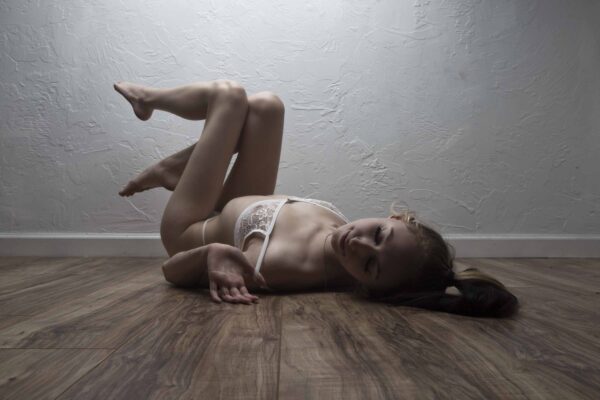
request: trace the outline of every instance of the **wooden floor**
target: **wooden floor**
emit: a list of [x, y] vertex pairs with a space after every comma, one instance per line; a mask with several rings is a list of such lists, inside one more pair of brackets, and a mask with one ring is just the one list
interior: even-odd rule
[[181, 290], [164, 281], [160, 269], [163, 258], [56, 258], [20, 257], [0, 259], [0, 399], [13, 399], [413, 399], [600, 399], [600, 259], [465, 259], [456, 261], [458, 271], [472, 265], [498, 278], [521, 300], [520, 313], [511, 319], [480, 319], [405, 307], [392, 307], [361, 301], [349, 293], [311, 293], [288, 295], [262, 295], [258, 305], [214, 304], [205, 290]]

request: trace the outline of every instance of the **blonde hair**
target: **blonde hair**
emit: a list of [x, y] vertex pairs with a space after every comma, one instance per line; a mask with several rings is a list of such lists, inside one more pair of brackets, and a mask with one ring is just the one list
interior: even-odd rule
[[[371, 290], [364, 286], [359, 284], [356, 291], [359, 295], [374, 301], [380, 301], [392, 304], [410, 306], [458, 314], [483, 317], [502, 317], [512, 315], [518, 309], [518, 300], [501, 282], [475, 268], [469, 268], [456, 274], [453, 269], [454, 265], [455, 251], [454, 247], [448, 242], [432, 227], [416, 217], [416, 213], [405, 206], [403, 210], [395, 210], [395, 201], [390, 207], [390, 218], [402, 221], [413, 235], [417, 244], [412, 266], [418, 271], [414, 280], [401, 287], [383, 292]], [[454, 286], [460, 291], [460, 295], [449, 294], [445, 293], [446, 287]]]

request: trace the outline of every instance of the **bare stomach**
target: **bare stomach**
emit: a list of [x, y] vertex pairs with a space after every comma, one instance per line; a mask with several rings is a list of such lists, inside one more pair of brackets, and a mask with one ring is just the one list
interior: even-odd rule
[[[270, 237], [260, 270], [270, 288], [277, 291], [298, 291], [324, 288], [328, 278], [330, 285], [334, 285], [336, 277], [340, 277], [340, 271], [327, 270], [323, 258], [323, 244], [327, 235], [346, 222], [334, 213], [319, 206], [303, 202], [289, 202], [282, 207]], [[245, 196], [231, 200], [223, 209], [221, 213], [207, 224], [206, 237], [209, 242], [219, 242], [234, 246], [234, 230], [237, 219], [246, 207], [259, 200], [287, 198], [286, 194], [269, 196]], [[252, 266], [256, 266], [264, 241], [264, 235], [256, 233], [247, 238], [242, 250]], [[262, 291], [255, 282], [246, 282], [248, 290]], [[202, 282], [202, 286], [208, 288], [207, 278]]]

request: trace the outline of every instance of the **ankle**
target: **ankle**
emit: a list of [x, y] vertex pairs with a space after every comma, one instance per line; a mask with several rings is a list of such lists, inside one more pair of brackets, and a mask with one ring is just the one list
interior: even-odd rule
[[157, 168], [158, 167], [159, 172], [164, 173], [164, 172], [175, 171], [183, 170], [185, 166], [185, 160], [179, 160], [177, 157], [171, 156], [159, 161]]
[[153, 108], [157, 101], [159, 97], [159, 89], [150, 87], [142, 87], [141, 94], [138, 100], [140, 105]]

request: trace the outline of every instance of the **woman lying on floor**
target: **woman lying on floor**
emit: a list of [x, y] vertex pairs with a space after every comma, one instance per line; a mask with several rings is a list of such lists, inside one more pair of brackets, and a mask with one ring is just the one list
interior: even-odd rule
[[[126, 82], [115, 83], [114, 88], [130, 102], [137, 117], [144, 121], [150, 118], [154, 110], [163, 110], [190, 120], [206, 120], [203, 131], [197, 143], [151, 166], [126, 185], [119, 194], [125, 196], [156, 187], [163, 187], [173, 192], [166, 206], [161, 223], [161, 239], [170, 258], [162, 267], [166, 280], [178, 286], [210, 288], [210, 297], [216, 302], [251, 304], [259, 299], [248, 291], [293, 291], [354, 289], [357, 294], [372, 300], [474, 316], [509, 316], [518, 309], [518, 300], [499, 281], [473, 268], [455, 273], [453, 269], [454, 249], [433, 229], [422, 223], [408, 209], [398, 214], [394, 209], [388, 218], [365, 218], [350, 222], [332, 203], [315, 199], [273, 194], [277, 179], [284, 123], [284, 104], [276, 94], [266, 91], [248, 96], [244, 88], [234, 81], [223, 79], [170, 88], [153, 88]], [[239, 154], [223, 186], [223, 183], [233, 153]], [[452, 285], [460, 291], [460, 295], [445, 293]]]

